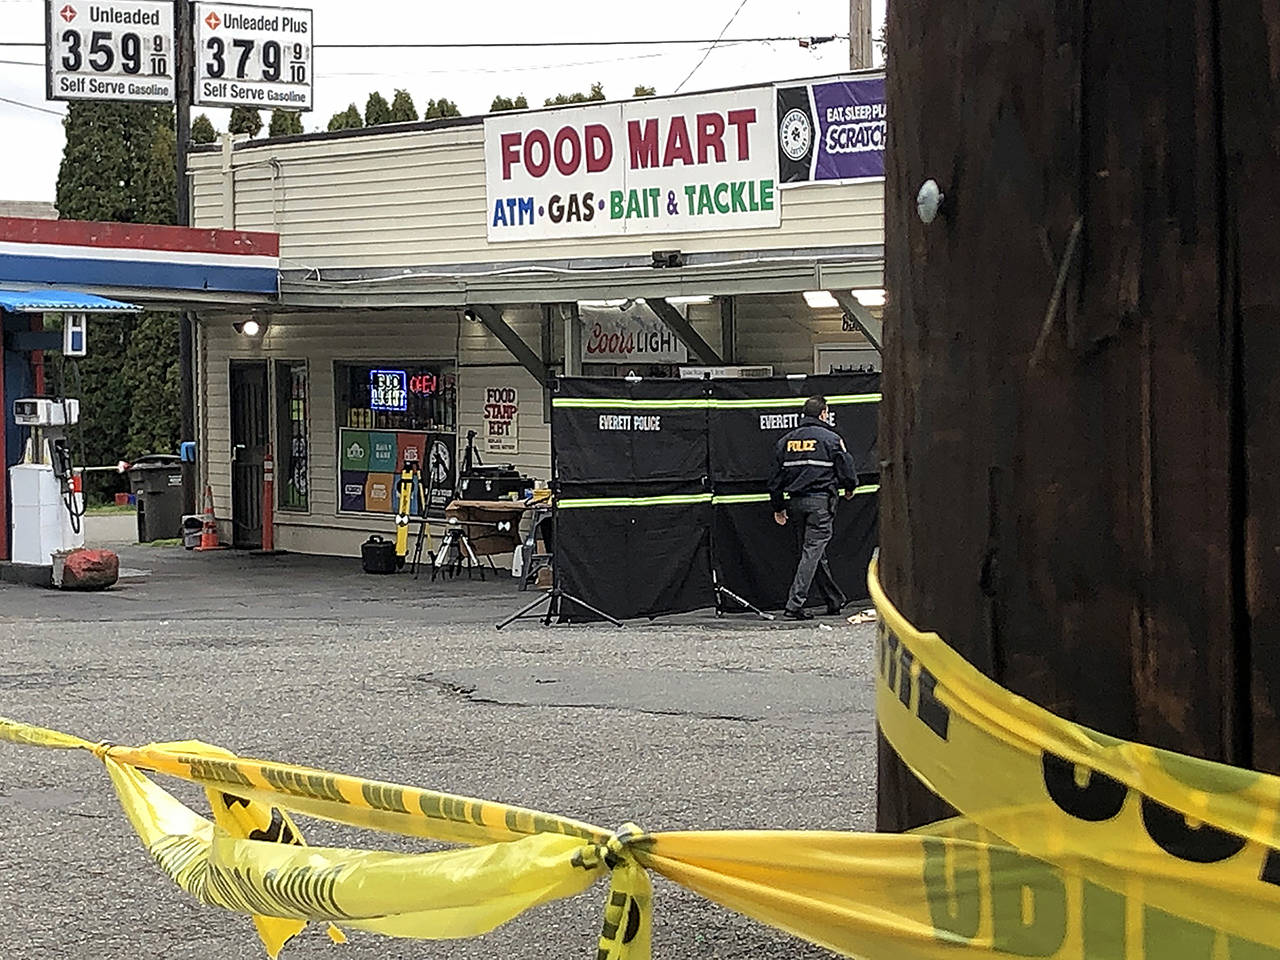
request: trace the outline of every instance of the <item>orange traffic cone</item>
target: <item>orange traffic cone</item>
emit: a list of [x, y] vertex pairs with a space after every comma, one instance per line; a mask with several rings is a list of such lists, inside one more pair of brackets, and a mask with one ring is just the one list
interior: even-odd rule
[[219, 543], [215, 517], [213, 497], [211, 486], [207, 485], [204, 498], [205, 506], [200, 545], [194, 549], [198, 551], [209, 551], [227, 549]]

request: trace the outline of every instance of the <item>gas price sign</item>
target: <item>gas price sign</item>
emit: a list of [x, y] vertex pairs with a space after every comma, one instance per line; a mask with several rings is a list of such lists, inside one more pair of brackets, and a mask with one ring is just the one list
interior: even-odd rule
[[197, 68], [193, 101], [196, 105], [249, 107], [306, 111], [312, 110], [313, 81], [312, 64], [312, 11], [308, 9], [265, 7], [199, 2], [194, 4], [195, 55]]
[[174, 5], [168, 0], [46, 0], [46, 31], [47, 97], [56, 100], [171, 101], [175, 100]]

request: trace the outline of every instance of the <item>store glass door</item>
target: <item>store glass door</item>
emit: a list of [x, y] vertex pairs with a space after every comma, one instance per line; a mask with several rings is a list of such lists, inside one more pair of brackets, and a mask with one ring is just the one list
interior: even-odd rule
[[269, 439], [268, 362], [263, 361], [231, 361], [230, 373], [231, 421], [231, 488], [233, 519], [233, 547], [240, 549], [260, 549], [262, 545], [262, 494], [265, 454]]

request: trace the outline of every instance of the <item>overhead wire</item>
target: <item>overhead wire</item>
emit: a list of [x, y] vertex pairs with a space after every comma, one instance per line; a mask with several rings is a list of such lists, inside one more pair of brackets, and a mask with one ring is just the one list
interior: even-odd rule
[[[499, 74], [573, 68], [660, 58], [673, 55], [669, 53], [650, 53], [631, 56], [564, 63], [531, 65], [493, 68], [489, 67], [458, 66], [446, 69], [423, 70], [415, 68], [413, 72], [414, 76], [437, 74]], [[404, 78], [403, 72], [373, 71], [339, 71], [324, 71], [324, 77], [379, 77]], [[0, 59], [0, 65], [26, 66], [36, 68], [45, 68], [45, 64], [41, 62]]]
[[[669, 53], [650, 53], [631, 56], [553, 64], [546, 63], [531, 65], [507, 67], [497, 67], [459, 66], [447, 69], [429, 70], [414, 69], [413, 75], [452, 74], [501, 74], [565, 69], [661, 58], [673, 55]], [[405, 74], [382, 71], [326, 71], [324, 77], [378, 77], [403, 78]]]
[[701, 45], [739, 43], [763, 43], [779, 41], [799, 41], [800, 36], [775, 36], [732, 38], [725, 40], [722, 35], [715, 39], [685, 38], [659, 39], [531, 41], [493, 42], [433, 43], [326, 44], [318, 43], [313, 45], [314, 49], [454, 49], [506, 49], [529, 48], [584, 47]]
[[[745, 6], [748, 0], [742, 0], [721, 31], [719, 35], [704, 52], [702, 56], [689, 73], [676, 87], [674, 92], [678, 93], [706, 61], [710, 54], [720, 42], [727, 31]], [[767, 43], [774, 39], [787, 39], [785, 38], [770, 38], [762, 41]], [[798, 40], [800, 38], [789, 38]]]
[[[415, 69], [415, 75], [454, 74], [503, 74], [565, 69], [633, 61], [658, 59], [676, 55], [675, 51], [640, 54], [629, 56], [551, 64], [540, 64], [504, 67], [458, 66], [446, 69], [421, 70]], [[324, 71], [327, 77], [380, 77], [399, 78], [403, 75], [395, 71]], [[762, 39], [733, 39], [715, 44], [709, 41], [705, 42], [707, 54], [713, 47], [726, 48], [746, 43], [763, 43], [771, 49], [775, 49], [775, 41]], [[43, 69], [45, 62], [0, 59], [0, 65], [19, 66]]]
[[[494, 74], [573, 68], [660, 58], [677, 55], [673, 52], [658, 52], [563, 63], [545, 63], [530, 65], [506, 67], [455, 66], [447, 69], [431, 70], [414, 69], [414, 74], [446, 74], [469, 73]], [[402, 74], [383, 71], [325, 71], [325, 76], [377, 77], [398, 77]], [[24, 66], [42, 68], [46, 66], [45, 62], [1, 59], [0, 65]], [[720, 43], [719, 47], [729, 47], [742, 42], [733, 40]], [[769, 41], [768, 46], [772, 49], [774, 44]]]
[[[741, 37], [724, 39], [724, 35], [735, 21], [748, 1], [742, 0], [715, 39], [679, 38], [664, 39], [532, 41], [445, 43], [360, 43], [314, 44], [313, 49], [352, 50], [536, 49], [561, 47], [678, 46], [701, 45], [705, 47], [703, 55], [674, 91], [678, 93], [706, 61], [712, 51], [718, 47], [762, 43], [771, 47], [777, 42], [801, 40], [801, 36]], [[534, 71], [551, 67], [536, 65], [509, 68], [465, 67], [443, 70], [419, 71], [425, 73], [470, 73], [497, 74]], [[563, 68], [595, 65], [623, 60], [655, 59], [666, 54], [656, 53], [607, 60], [555, 65]], [[0, 96], [0, 102], [61, 117], [63, 112]], [[335, 72], [333, 76], [398, 76], [390, 72]], [[0, 41], [0, 47], [44, 47], [42, 42]], [[41, 62], [3, 59], [0, 65], [43, 67]], [[836, 35], [836, 39], [847, 39], [847, 35]], [[17, 0], [0, 0], [1, 4]]]
[[1, 102], [43, 113], [53, 115], [61, 118], [65, 116], [64, 112], [0, 96], [0, 102]]
[[[313, 49], [347, 50], [494, 49], [531, 49], [573, 47], [663, 46], [686, 45], [720, 45], [793, 41], [807, 39], [808, 35], [745, 37], [724, 39], [723, 35], [714, 39], [692, 38], [608, 40], [583, 40], [429, 43], [314, 43]], [[0, 41], [0, 47], [44, 48], [45, 44], [41, 41]], [[837, 35], [836, 39], [848, 39], [846, 35]], [[724, 29], [738, 16], [736, 12]]]

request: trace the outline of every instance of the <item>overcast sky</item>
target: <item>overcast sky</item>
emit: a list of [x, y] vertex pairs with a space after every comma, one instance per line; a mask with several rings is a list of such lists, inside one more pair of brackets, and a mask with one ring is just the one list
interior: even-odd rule
[[[390, 99], [395, 87], [408, 88], [421, 112], [427, 100], [444, 96], [456, 101], [464, 114], [485, 113], [495, 95], [525, 95], [532, 106], [559, 92], [583, 91], [599, 80], [610, 98], [627, 96], [639, 84], [657, 87], [658, 94], [672, 93], [707, 50], [698, 46], [584, 47], [494, 50], [316, 50], [315, 111], [304, 115], [305, 130], [324, 129], [331, 115], [354, 101], [362, 111], [369, 91], [379, 89]], [[645, 0], [632, 4], [608, 4], [595, 0], [461, 0], [313, 0], [316, 43], [459, 42], [716, 38], [741, 0]], [[40, 47], [0, 47], [0, 96], [29, 106], [0, 102], [0, 199], [52, 201], [63, 144], [62, 104], [45, 102], [43, 52]], [[848, 42], [841, 40], [806, 50], [794, 42], [719, 46], [713, 50], [684, 87], [686, 91], [839, 72], [848, 68]], [[747, 0], [725, 37], [816, 36], [848, 33], [848, 0]], [[44, 0], [0, 0], [0, 40], [43, 42]], [[877, 35], [887, 0], [873, 0]], [[210, 111], [216, 127], [225, 129], [226, 111]], [[617, 9], [612, 19], [600, 11]]]

